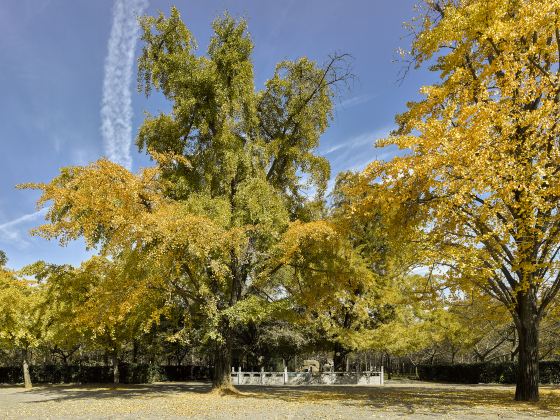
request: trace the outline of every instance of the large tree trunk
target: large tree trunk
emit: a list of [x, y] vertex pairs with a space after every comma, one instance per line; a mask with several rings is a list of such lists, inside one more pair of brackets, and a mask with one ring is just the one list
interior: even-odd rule
[[24, 348], [23, 353], [23, 359], [22, 364], [23, 370], [24, 386], [27, 390], [32, 388], [32, 384], [29, 370], [28, 357], [28, 350]]
[[[233, 333], [230, 326], [229, 321], [225, 315], [220, 320], [219, 331], [222, 338], [222, 342], [216, 342], [214, 348], [214, 368], [212, 380], [212, 386], [214, 389], [232, 391], [233, 389], [231, 378], [232, 354], [232, 343]], [[231, 284], [228, 307], [232, 307], [238, 302], [241, 297], [242, 289], [247, 277], [247, 273], [243, 269], [239, 262], [236, 252], [232, 249], [230, 252], [231, 258], [230, 266], [232, 283]], [[231, 196], [230, 196], [232, 207], [235, 207], [234, 199], [236, 187], [235, 178], [231, 183]]]
[[516, 310], [518, 317], [516, 324], [518, 335], [518, 367], [516, 387], [515, 400], [520, 401], [539, 401], [539, 366], [538, 343], [538, 333], [539, 323], [536, 297], [532, 291], [527, 292], [520, 292], [517, 296], [517, 306]]
[[119, 365], [117, 352], [112, 353], [112, 361], [113, 379], [113, 383], [115, 384], [119, 384], [120, 380]]
[[227, 389], [232, 388], [231, 373], [231, 366], [232, 354], [231, 340], [229, 334], [225, 338], [225, 342], [217, 344], [215, 347], [214, 360], [214, 370], [212, 380], [212, 386], [216, 389]]
[[229, 326], [228, 320], [222, 317], [219, 330], [220, 330], [223, 341], [215, 343], [214, 350], [214, 369], [212, 379], [212, 387], [215, 389], [225, 390], [232, 389], [231, 373], [232, 357], [232, 332]]

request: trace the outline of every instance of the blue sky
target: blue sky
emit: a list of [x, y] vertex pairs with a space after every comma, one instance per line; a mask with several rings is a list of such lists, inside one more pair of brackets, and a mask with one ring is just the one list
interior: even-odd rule
[[[0, 248], [8, 254], [10, 267], [19, 268], [40, 259], [55, 263], [79, 263], [87, 255], [80, 241], [61, 248], [58, 243], [29, 236], [29, 229], [41, 223], [42, 215], [35, 212], [36, 192], [15, 189], [15, 185], [25, 182], [46, 182], [56, 175], [61, 166], [88, 164], [105, 154], [101, 131], [101, 112], [105, 61], [114, 15], [113, 0], [3, 0], [0, 9], [0, 82], [3, 88], [0, 103], [1, 152], [0, 159]], [[401, 24], [412, 17], [415, 0], [303, 0], [295, 1], [249, 0], [188, 0], [180, 1], [150, 0], [146, 13], [168, 12], [173, 3], [178, 7], [185, 22], [198, 40], [200, 51], [204, 51], [211, 33], [210, 24], [215, 16], [227, 10], [233, 15], [247, 18], [253, 41], [256, 84], [259, 89], [271, 75], [278, 61], [306, 56], [321, 62], [332, 52], [348, 52], [354, 57], [353, 68], [357, 79], [336, 105], [335, 119], [323, 137], [319, 151], [331, 161], [333, 178], [340, 170], [358, 170], [375, 158], [390, 158], [392, 151], [373, 149], [375, 138], [384, 137], [394, 125], [394, 116], [405, 109], [406, 102], [418, 98], [418, 88], [434, 78], [423, 69], [410, 71], [402, 84], [396, 83], [403, 64], [395, 61], [397, 47], [408, 48], [410, 41]], [[131, 85], [132, 133], [133, 138], [145, 111], [167, 110], [169, 106], [157, 95], [148, 99], [136, 92], [136, 70], [134, 66]], [[133, 171], [149, 164], [145, 156], [137, 152], [133, 146], [130, 151]]]

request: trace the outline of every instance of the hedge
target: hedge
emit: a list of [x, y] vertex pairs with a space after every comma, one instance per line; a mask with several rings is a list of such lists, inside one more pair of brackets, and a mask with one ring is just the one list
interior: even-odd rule
[[[418, 372], [419, 379], [429, 381], [437, 381], [455, 383], [475, 384], [480, 383], [490, 383], [513, 384], [516, 382], [517, 363], [513, 362], [503, 362], [497, 363], [487, 362], [485, 363], [442, 365], [418, 365]], [[541, 361], [539, 364], [540, 382], [544, 384], [560, 384], [560, 361]]]
[[[150, 383], [156, 381], [171, 381], [204, 380], [211, 378], [209, 368], [202, 366], [161, 366], [145, 364], [120, 364], [119, 369], [119, 379], [121, 383]], [[31, 379], [33, 383], [113, 383], [113, 378], [112, 366], [56, 365], [31, 365], [30, 370]], [[23, 375], [21, 366], [0, 367], [0, 383], [9, 384], [23, 383]]]

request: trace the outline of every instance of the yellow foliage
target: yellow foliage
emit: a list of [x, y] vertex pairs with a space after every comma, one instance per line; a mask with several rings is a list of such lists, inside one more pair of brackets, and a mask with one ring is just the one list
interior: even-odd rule
[[[390, 137], [379, 142], [380, 147], [393, 144], [409, 152], [386, 164], [374, 161], [361, 176], [362, 192], [375, 184], [380, 185], [381, 199], [386, 199], [398, 212], [410, 216], [410, 220], [399, 220], [405, 226], [411, 221], [418, 227], [414, 240], [425, 245], [421, 255], [425, 264], [442, 263], [451, 287], [469, 290], [473, 284], [505, 304], [512, 312], [517, 323], [524, 301], [539, 302], [538, 319], [558, 292], [560, 278], [557, 252], [560, 246], [559, 226], [560, 171], [560, 126], [560, 79], [557, 71], [560, 61], [559, 2], [531, 0], [518, 2], [503, 0], [473, 1], [425, 1], [412, 50], [412, 56], [417, 64], [435, 59], [432, 69], [440, 74], [442, 82], [422, 88], [423, 100], [408, 104], [408, 111], [397, 117], [398, 129]], [[365, 198], [357, 213], [366, 213], [372, 204]]]
[[0, 343], [8, 347], [24, 349], [35, 346], [41, 341], [41, 332], [39, 324], [38, 310], [43, 300], [42, 288], [34, 282], [17, 277], [15, 273], [0, 267]]

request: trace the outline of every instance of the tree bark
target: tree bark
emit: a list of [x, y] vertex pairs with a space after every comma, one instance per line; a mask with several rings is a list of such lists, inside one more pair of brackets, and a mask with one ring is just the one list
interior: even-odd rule
[[137, 364], [138, 360], [138, 349], [139, 347], [138, 342], [135, 338], [133, 341], [132, 361], [133, 364]]
[[335, 372], [340, 372], [345, 371], [345, 361], [346, 357], [349, 352], [348, 350], [343, 347], [340, 343], [336, 342], [334, 346], [333, 364], [334, 366], [333, 367]]
[[516, 387], [515, 400], [520, 401], [539, 401], [539, 368], [538, 335], [539, 321], [537, 307], [537, 300], [535, 294], [530, 291], [528, 292], [519, 292], [517, 296], [517, 305], [516, 312], [518, 316], [516, 324], [518, 335], [518, 367]]
[[232, 387], [231, 376], [231, 362], [232, 358], [231, 353], [231, 340], [229, 336], [226, 338], [224, 343], [217, 344], [215, 348], [214, 361], [214, 370], [212, 380], [212, 387], [216, 389], [226, 389]]
[[61, 351], [61, 355], [63, 363], [64, 369], [63, 378], [63, 382], [68, 383], [72, 382], [71, 381], [71, 376], [68, 361], [69, 356], [64, 353], [64, 351]]
[[22, 365], [23, 371], [24, 385], [25, 389], [30, 389], [32, 388], [32, 384], [29, 370], [28, 357], [28, 350], [24, 348], [23, 354], [23, 358]]
[[214, 370], [212, 378], [212, 387], [215, 389], [232, 389], [231, 373], [232, 357], [232, 332], [229, 326], [227, 319], [223, 318], [221, 322], [220, 330], [223, 340], [215, 343], [214, 352]]
[[119, 365], [117, 352], [112, 353], [112, 363], [113, 379], [113, 383], [115, 384], [119, 384], [120, 380]]
[[455, 362], [455, 358], [458, 351], [454, 349], [452, 349], [451, 352], [451, 364], [453, 365]]

